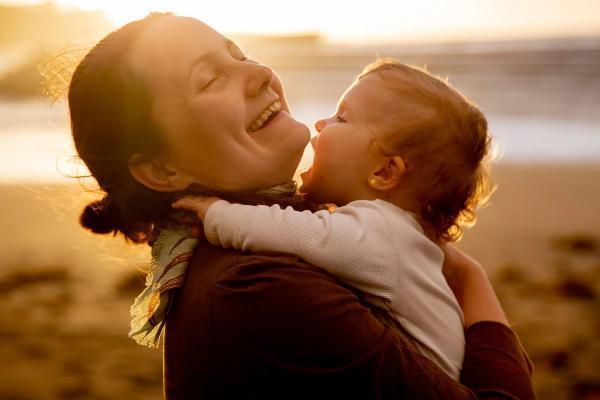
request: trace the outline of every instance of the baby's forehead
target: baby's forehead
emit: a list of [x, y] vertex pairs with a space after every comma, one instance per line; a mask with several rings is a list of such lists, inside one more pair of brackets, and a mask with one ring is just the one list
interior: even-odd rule
[[382, 123], [392, 121], [406, 104], [407, 99], [402, 99], [400, 95], [394, 91], [388, 82], [377, 73], [371, 73], [354, 82], [342, 98], [340, 103], [340, 107], [349, 109], [349, 111], [357, 117], [363, 119], [368, 119], [371, 123], [379, 121]]

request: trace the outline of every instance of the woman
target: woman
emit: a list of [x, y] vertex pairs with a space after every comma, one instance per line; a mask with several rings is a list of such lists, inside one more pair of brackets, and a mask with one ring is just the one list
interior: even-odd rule
[[[406, 333], [384, 311], [362, 301], [361, 294], [346, 288], [321, 269], [287, 254], [247, 254], [210, 245], [175, 218], [169, 204], [184, 193], [201, 192], [241, 202], [292, 204], [297, 207], [309, 207], [295, 193], [291, 180], [309, 138], [309, 130], [290, 115], [281, 84], [270, 68], [247, 58], [236, 45], [196, 19], [153, 13], [108, 35], [79, 63], [70, 84], [69, 103], [73, 135], [78, 152], [107, 196], [88, 206], [82, 215], [82, 224], [96, 233], [122, 232], [129, 239], [142, 243], [152, 239], [155, 267], [149, 285], [132, 310], [135, 318], [132, 336], [141, 343], [154, 344], [166, 321], [164, 340], [165, 391], [166, 399], [223, 398], [412, 398], [417, 399], [534, 398], [530, 378], [532, 365], [506, 320], [482, 267], [453, 248], [447, 248], [446, 276], [461, 305], [465, 316], [466, 354], [460, 384], [450, 379], [433, 363], [415, 351]], [[265, 120], [263, 112], [279, 101], [282, 111]], [[153, 228], [162, 227], [157, 235], [151, 235]]]

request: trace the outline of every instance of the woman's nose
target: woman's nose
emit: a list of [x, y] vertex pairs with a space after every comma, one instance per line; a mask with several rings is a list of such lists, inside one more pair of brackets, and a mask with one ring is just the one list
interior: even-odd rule
[[258, 95], [268, 88], [271, 84], [274, 78], [273, 71], [269, 67], [262, 64], [247, 63], [246, 78], [246, 92], [249, 97], [254, 97]]

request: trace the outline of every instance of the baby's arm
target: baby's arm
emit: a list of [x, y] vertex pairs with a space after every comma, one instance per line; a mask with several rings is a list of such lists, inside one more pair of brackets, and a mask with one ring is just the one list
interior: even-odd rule
[[322, 267], [337, 277], [366, 292], [389, 298], [394, 284], [396, 273], [394, 253], [386, 234], [386, 222], [376, 207], [344, 206], [331, 213], [325, 210], [315, 212], [305, 211], [299, 212], [290, 207], [282, 209], [277, 205], [269, 206], [252, 206], [230, 203], [225, 200], [202, 200], [201, 209], [194, 207], [188, 201], [187, 208], [193, 209], [204, 221], [205, 235], [211, 244], [251, 251], [274, 251], [297, 254], [309, 263]]

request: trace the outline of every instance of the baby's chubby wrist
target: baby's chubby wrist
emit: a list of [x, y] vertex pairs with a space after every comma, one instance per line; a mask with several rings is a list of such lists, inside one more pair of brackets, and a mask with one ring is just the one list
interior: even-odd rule
[[[224, 207], [233, 204], [223, 199], [217, 198], [215, 198], [215, 200], [209, 203], [207, 207], [203, 218], [202, 219], [205, 224], [206, 226], [206, 224], [210, 218], [214, 217], [215, 211], [219, 215], [219, 211], [224, 205]], [[215, 223], [214, 218], [213, 218], [213, 223], [214, 221]]]

